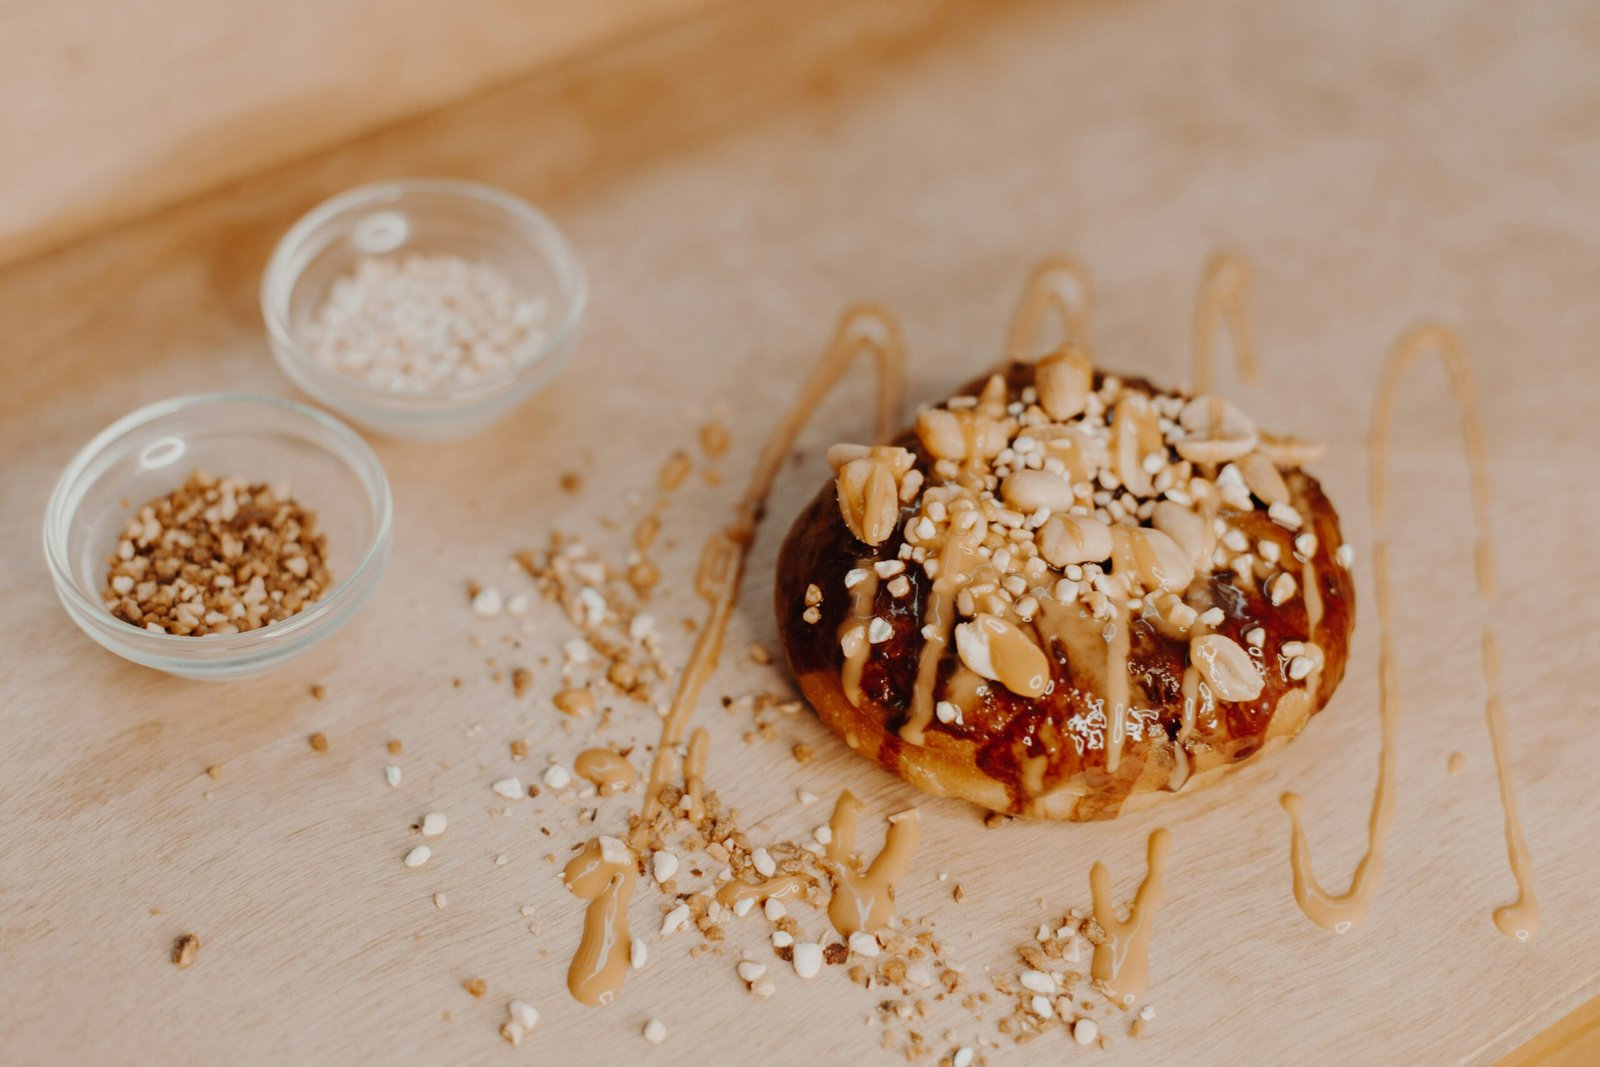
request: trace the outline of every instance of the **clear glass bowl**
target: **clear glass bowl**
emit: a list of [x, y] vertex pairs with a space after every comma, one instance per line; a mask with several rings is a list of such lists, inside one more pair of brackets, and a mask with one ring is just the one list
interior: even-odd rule
[[[374, 588], [386, 564], [390, 546], [392, 506], [388, 481], [376, 456], [359, 435], [330, 416], [289, 400], [259, 396], [215, 394], [173, 398], [139, 409], [111, 425], [85, 446], [65, 469], [49, 501], [43, 529], [45, 554], [62, 604], [80, 628], [102, 646], [131, 661], [180, 676], [212, 680], [248, 677], [274, 668], [330, 636], [355, 614]], [[195, 469], [270, 483], [287, 482], [297, 500], [316, 513], [336, 583], [320, 600], [289, 618], [259, 629], [233, 635], [179, 636], [145, 630], [112, 615], [101, 599], [110, 557], [130, 515], [149, 500], [175, 489]]]
[[[462, 181], [408, 179], [363, 185], [330, 199], [299, 220], [280, 241], [269, 262], [261, 287], [261, 305], [272, 350], [281, 369], [307, 394], [363, 426], [391, 436], [418, 439], [449, 439], [479, 430], [521, 404], [565, 362], [577, 337], [586, 302], [587, 279], [574, 251], [552, 221], [528, 203], [492, 187]], [[419, 392], [403, 392], [375, 386], [315, 360], [303, 344], [307, 329], [336, 279], [350, 271], [362, 257], [410, 252], [449, 254], [489, 263], [500, 270], [530, 298], [547, 301], [549, 327], [544, 348], [524, 363], [469, 385]]]

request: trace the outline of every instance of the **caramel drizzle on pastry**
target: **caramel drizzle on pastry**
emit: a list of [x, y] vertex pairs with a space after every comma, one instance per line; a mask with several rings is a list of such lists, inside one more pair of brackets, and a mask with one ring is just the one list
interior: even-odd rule
[[632, 765], [623, 756], [608, 748], [591, 748], [580, 753], [574, 763], [574, 769], [577, 774], [594, 785], [601, 796], [611, 796], [629, 789], [637, 780], [637, 775]]
[[[696, 591], [710, 606], [662, 726], [631, 848], [622, 844], [607, 861], [600, 839], [591, 841], [567, 869], [566, 885], [578, 896], [589, 901], [581, 940], [568, 975], [568, 989], [576, 999], [589, 1004], [609, 1004], [621, 990], [628, 968], [627, 900], [638, 871], [636, 854], [650, 820], [661, 810], [660, 791], [671, 776], [672, 752], [680, 741], [702, 689], [716, 665], [729, 618], [741, 587], [748, 552], [774, 482], [799, 434], [819, 404], [842, 379], [859, 354], [872, 356], [876, 372], [876, 423], [879, 439], [888, 439], [900, 422], [904, 384], [904, 345], [894, 318], [876, 305], [859, 305], [848, 310], [788, 412], [766, 441], [732, 525], [707, 539], [696, 577]], [[691, 766], [690, 784], [704, 776], [704, 745], [701, 741], [698, 767]]]
[[839, 934], [846, 937], [858, 931], [874, 933], [893, 917], [893, 886], [907, 869], [921, 835], [919, 814], [914, 808], [891, 817], [883, 848], [862, 873], [851, 867], [861, 801], [845, 790], [837, 801], [830, 822], [831, 836], [826, 853], [835, 886], [828, 907], [829, 920]]
[[844, 692], [853, 705], [859, 706], [862, 698], [861, 680], [871, 649], [869, 630], [873, 616], [879, 580], [870, 560], [860, 561], [851, 575], [855, 583], [850, 589], [851, 605], [850, 613], [840, 627], [839, 639], [844, 658], [841, 673], [841, 681]]
[[[923, 646], [919, 653], [917, 672], [909, 715], [899, 734], [910, 744], [924, 744], [926, 727], [933, 721], [935, 710], [934, 692], [943, 655], [950, 642], [956, 619], [955, 595], [967, 581], [980, 561], [976, 548], [981, 536], [975, 539], [970, 531], [950, 538], [939, 554], [939, 576], [933, 581], [923, 616]], [[846, 684], [845, 692], [849, 696], [850, 688]]]
[[1485, 717], [1491, 742], [1504, 818], [1508, 861], [1518, 888], [1517, 900], [1492, 912], [1495, 925], [1505, 935], [1524, 942], [1538, 932], [1541, 916], [1533, 888], [1531, 859], [1522, 833], [1509, 766], [1506, 725], [1500, 694], [1498, 646], [1490, 611], [1494, 594], [1494, 559], [1488, 515], [1490, 498], [1483, 437], [1475, 385], [1467, 359], [1453, 333], [1438, 327], [1424, 326], [1403, 337], [1389, 357], [1376, 399], [1369, 448], [1370, 507], [1376, 536], [1373, 551], [1380, 648], [1378, 709], [1381, 729], [1378, 780], [1369, 821], [1367, 851], [1353, 873], [1348, 891], [1331, 895], [1317, 882], [1301, 820], [1302, 800], [1298, 794], [1285, 792], [1281, 801], [1291, 820], [1291, 860], [1295, 898], [1302, 911], [1317, 925], [1343, 932], [1364, 919], [1382, 875], [1384, 843], [1394, 815], [1395, 741], [1399, 710], [1392, 618], [1392, 596], [1387, 543], [1388, 475], [1391, 451], [1390, 436], [1393, 407], [1404, 375], [1411, 365], [1428, 354], [1437, 355], [1446, 370], [1459, 411], [1469, 472], [1476, 537], [1475, 551], [1477, 591], [1484, 608], [1482, 662], [1486, 694]]
[[1114, 1002], [1125, 1007], [1134, 1003], [1148, 988], [1148, 952], [1154, 917], [1162, 902], [1163, 884], [1170, 838], [1168, 831], [1160, 827], [1150, 834], [1147, 847], [1147, 872], [1136, 893], [1125, 920], [1119, 919], [1111, 894], [1109, 873], [1103, 863], [1097, 862], [1092, 866], [1090, 876], [1094, 918], [1104, 932], [1104, 939], [1094, 947], [1091, 963], [1091, 975]]

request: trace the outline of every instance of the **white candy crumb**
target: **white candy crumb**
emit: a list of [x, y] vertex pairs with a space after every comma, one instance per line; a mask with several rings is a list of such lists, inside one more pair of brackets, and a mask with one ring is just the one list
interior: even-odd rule
[[1098, 1027], [1094, 1020], [1083, 1017], [1075, 1022], [1072, 1029], [1073, 1037], [1076, 1044], [1082, 1047], [1086, 1047], [1094, 1043], [1098, 1037]]
[[508, 799], [517, 799], [523, 795], [523, 788], [519, 778], [511, 777], [494, 782], [492, 786], [493, 793]]
[[546, 785], [553, 790], [560, 790], [566, 788], [571, 782], [571, 774], [563, 765], [558, 764], [550, 766], [544, 773], [543, 778]]
[[812, 979], [820, 973], [823, 963], [823, 950], [820, 944], [813, 942], [798, 942], [793, 945], [793, 966], [796, 973], [801, 979]]
[[394, 765], [385, 766], [385, 780], [389, 787], [395, 788], [400, 785], [402, 778], [401, 768]]
[[690, 919], [690, 909], [686, 903], [681, 903], [667, 913], [661, 924], [660, 933], [663, 937], [670, 936], [686, 928]]
[[428, 862], [431, 855], [431, 849], [425, 845], [418, 845], [409, 851], [404, 858], [404, 865], [409, 868], [417, 868]]
[[489, 618], [499, 615], [503, 606], [501, 593], [493, 586], [481, 589], [473, 598], [471, 602], [471, 609], [474, 614], [483, 618]]
[[658, 1019], [650, 1019], [643, 1028], [643, 1035], [647, 1041], [653, 1044], [661, 1044], [667, 1036], [667, 1027]]
[[865, 957], [875, 957], [879, 955], [880, 946], [875, 936], [864, 931], [858, 930], [849, 935], [848, 946], [851, 953]]
[[513, 1000], [508, 1007], [508, 1013], [513, 1021], [517, 1023], [526, 1032], [535, 1028], [539, 1020], [539, 1012], [526, 1002], [519, 1000]]
[[666, 851], [656, 851], [652, 857], [652, 875], [658, 883], [664, 883], [673, 878], [679, 867], [679, 859], [673, 854]]

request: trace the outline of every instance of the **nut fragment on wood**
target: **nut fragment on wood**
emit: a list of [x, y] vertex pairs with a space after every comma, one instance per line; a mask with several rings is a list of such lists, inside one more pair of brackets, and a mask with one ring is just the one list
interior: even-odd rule
[[199, 939], [194, 933], [184, 933], [174, 940], [171, 950], [170, 956], [172, 964], [180, 969], [187, 969], [194, 961], [198, 951]]
[[308, 743], [313, 750], [320, 753], [327, 752], [329, 745], [326, 736], [323, 732], [319, 731], [311, 733], [308, 737]]

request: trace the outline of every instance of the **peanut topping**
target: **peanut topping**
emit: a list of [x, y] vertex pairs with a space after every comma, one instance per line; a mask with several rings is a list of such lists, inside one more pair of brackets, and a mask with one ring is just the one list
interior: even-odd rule
[[876, 446], [861, 451], [860, 446], [835, 445], [829, 452], [829, 460], [838, 477], [838, 498], [842, 516], [851, 532], [860, 540], [871, 546], [881, 544], [895, 529], [899, 512], [901, 481], [912, 467], [913, 455], [905, 449], [891, 446]]
[[1165, 445], [1157, 417], [1148, 398], [1142, 393], [1126, 392], [1118, 400], [1114, 411], [1111, 436], [1116, 475], [1124, 486], [1137, 497], [1150, 496], [1153, 487], [1152, 472], [1145, 467], [1146, 458], [1156, 456], [1157, 464], [1165, 465]]
[[1290, 503], [1290, 494], [1287, 486], [1273, 462], [1260, 451], [1254, 451], [1238, 460], [1238, 467], [1246, 485], [1254, 495], [1268, 505], [1279, 504], [1286, 505]]
[[1264, 680], [1248, 653], [1231, 639], [1216, 633], [1193, 638], [1190, 645], [1190, 658], [1219, 700], [1226, 702], [1247, 702], [1258, 698], [1264, 686]]
[[1077, 564], [1102, 562], [1110, 558], [1113, 548], [1111, 529], [1106, 523], [1097, 519], [1063, 515], [1057, 515], [1048, 520], [1035, 536], [1039, 551], [1050, 564], [1059, 567]]
[[1008, 475], [1001, 484], [1001, 495], [1005, 503], [1023, 512], [1033, 512], [1043, 509], [1054, 511], [1063, 511], [1071, 507], [1075, 500], [1071, 484], [1061, 475], [1041, 470], [1024, 469]]
[[1043, 694], [1050, 677], [1049, 662], [1040, 648], [1016, 626], [998, 616], [980, 613], [970, 622], [960, 624], [955, 629], [955, 639], [959, 656], [967, 667], [983, 677], [998, 682], [1020, 696], [1035, 698]]
[[1249, 453], [1256, 447], [1258, 435], [1252, 420], [1226, 401], [1214, 396], [1203, 396], [1188, 401], [1179, 413], [1179, 424], [1189, 436], [1177, 442], [1175, 448], [1181, 457], [1195, 463], [1218, 464], [1237, 459]]
[[1190, 558], [1171, 537], [1153, 528], [1118, 526], [1110, 529], [1113, 536], [1113, 559], [1118, 572], [1133, 570], [1138, 573], [1147, 589], [1183, 591], [1190, 584], [1194, 571]]
[[1053, 420], [1063, 422], [1078, 415], [1083, 411], [1092, 388], [1093, 370], [1088, 357], [1078, 349], [1069, 347], [1038, 361], [1035, 383], [1041, 405]]

